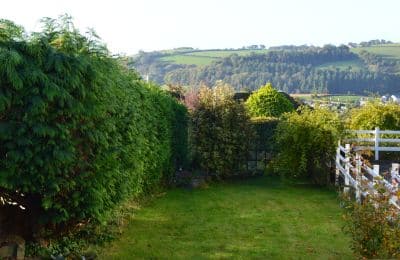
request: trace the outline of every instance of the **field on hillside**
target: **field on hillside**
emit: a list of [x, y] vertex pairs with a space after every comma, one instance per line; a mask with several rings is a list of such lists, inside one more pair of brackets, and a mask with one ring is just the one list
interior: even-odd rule
[[335, 192], [307, 185], [286, 186], [275, 178], [266, 177], [244, 181], [215, 184], [206, 189], [200, 190], [177, 189], [168, 191], [166, 195], [150, 203], [139, 210], [119, 239], [110, 246], [103, 249], [100, 259], [197, 259], [220, 258], [263, 259], [351, 259], [352, 255], [349, 245], [349, 239], [342, 231], [341, 211]]
[[345, 103], [360, 101], [361, 99], [365, 100], [367, 99], [371, 99], [371, 97], [358, 95], [338, 95], [320, 94], [316, 95], [312, 94], [291, 94], [292, 97], [302, 100], [307, 101], [312, 101], [310, 100], [317, 101], [329, 101]]
[[188, 55], [180, 54], [178, 55], [174, 55], [162, 57], [161, 60], [173, 63], [187, 65], [191, 65], [202, 66], [207, 65], [213, 62], [217, 58], [208, 57], [204, 56], [200, 56]]
[[393, 59], [400, 60], [400, 44], [386, 44], [388, 45], [383, 45], [367, 47], [362, 47], [350, 49], [355, 53], [359, 53], [364, 50], [365, 51], [373, 53], [381, 56], [388, 59]]
[[249, 55], [253, 53], [261, 54], [269, 52], [266, 50], [226, 50], [210, 51], [204, 50], [206, 51], [197, 51], [187, 52], [180, 54], [172, 55], [163, 57], [162, 60], [179, 64], [192, 65], [202, 66], [207, 65], [218, 59], [230, 56], [236, 54], [242, 56]]
[[348, 61], [332, 62], [323, 64], [316, 67], [318, 69], [322, 69], [326, 70], [327, 69], [331, 69], [333, 70], [337, 68], [341, 70], [345, 70], [349, 68], [350, 66], [353, 71], [359, 71], [363, 69], [365, 69], [365, 67], [361, 61], [359, 60], [352, 60]]
[[[194, 65], [202, 66], [207, 65], [216, 60], [235, 54], [242, 56], [249, 55], [253, 53], [261, 54], [269, 52], [267, 48], [263, 50], [192, 50], [194, 51], [186, 50], [182, 51], [182, 53], [177, 53], [180, 51], [167, 50], [162, 52], [170, 55], [162, 58], [162, 60], [171, 62], [179, 64]], [[388, 45], [383, 45], [368, 47], [360, 47], [351, 49], [351, 51], [358, 54], [363, 50], [379, 55], [387, 59], [391, 59], [400, 60], [400, 44], [390, 44]], [[342, 69], [346, 69], [350, 66], [355, 70], [359, 70], [365, 67], [363, 65], [360, 61], [354, 60], [356, 61], [351, 61], [337, 62], [327, 63], [319, 66], [316, 68], [323, 69], [333, 69], [337, 68]]]

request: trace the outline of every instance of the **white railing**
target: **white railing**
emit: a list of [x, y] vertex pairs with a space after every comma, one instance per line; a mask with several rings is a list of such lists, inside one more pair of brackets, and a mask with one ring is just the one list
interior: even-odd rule
[[[392, 152], [400, 152], [400, 135], [400, 131], [384, 130], [380, 130], [379, 128], [375, 128], [375, 130], [352, 130], [348, 131], [348, 133], [356, 135], [370, 136], [370, 138], [366, 137], [358, 138], [349, 138], [344, 141], [351, 142], [355, 142], [372, 143], [372, 145], [356, 146], [353, 148], [356, 150], [369, 150], [374, 151], [375, 155], [375, 160], [379, 160], [379, 152], [383, 151]], [[381, 138], [382, 135], [392, 135], [399, 138]], [[381, 145], [384, 144], [389, 144], [387, 143], [395, 144], [399, 144], [398, 146], [393, 146]]]
[[[336, 163], [336, 183], [338, 186], [339, 180], [339, 176], [342, 176], [344, 180], [344, 192], [348, 192], [350, 188], [354, 188], [357, 201], [361, 201], [362, 196], [366, 196], [369, 194], [376, 194], [375, 183], [382, 183], [389, 193], [394, 193], [392, 192], [398, 188], [395, 187], [382, 176], [380, 174], [380, 165], [373, 165], [373, 168], [370, 168], [360, 154], [356, 149], [352, 149], [350, 144], [346, 144], [344, 147], [339, 143], [337, 148], [335, 161]], [[392, 163], [391, 177], [400, 180], [399, 168], [400, 164], [396, 163]], [[398, 198], [394, 194], [390, 200], [390, 203], [400, 210], [400, 206], [398, 203]]]

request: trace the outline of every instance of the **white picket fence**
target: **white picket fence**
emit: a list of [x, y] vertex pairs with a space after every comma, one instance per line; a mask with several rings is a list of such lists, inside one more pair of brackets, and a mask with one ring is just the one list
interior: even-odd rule
[[[344, 140], [350, 142], [361, 142], [366, 143], [372, 145], [361, 146], [357, 146], [353, 149], [358, 150], [367, 150], [374, 151], [375, 155], [375, 160], [379, 160], [379, 152], [383, 151], [392, 152], [400, 152], [400, 146], [387, 146], [388, 143], [395, 144], [400, 144], [400, 131], [384, 130], [383, 131], [376, 127], [375, 130], [358, 130], [348, 131], [348, 133], [355, 135], [362, 135], [362, 138], [358, 137]], [[390, 135], [399, 138], [381, 138], [382, 135]], [[367, 135], [369, 137], [363, 137]]]
[[[387, 181], [380, 173], [380, 165], [373, 165], [372, 169], [366, 164], [364, 159], [361, 155], [360, 151], [367, 149], [375, 151], [375, 159], [379, 158], [379, 151], [387, 151], [400, 152], [400, 147], [381, 147], [379, 143], [400, 143], [400, 139], [384, 139], [380, 138], [380, 134], [400, 134], [400, 131], [380, 131], [378, 128], [373, 131], [360, 130], [350, 132], [353, 134], [374, 134], [376, 138], [357, 138], [347, 139], [347, 141], [362, 142], [375, 142], [375, 147], [369, 147], [346, 144], [342, 146], [340, 141], [337, 148], [335, 161], [336, 165], [336, 184], [338, 184], [339, 176], [342, 176], [344, 180], [344, 192], [348, 192], [351, 187], [355, 190], [356, 200], [361, 201], [362, 197], [371, 194], [376, 193], [375, 186], [376, 183], [381, 183], [386, 188], [388, 192], [394, 194], [398, 187], [394, 186], [391, 182]], [[392, 163], [390, 178], [394, 178], [400, 181], [400, 175], [399, 173], [400, 163]], [[399, 198], [395, 195], [393, 195], [390, 200], [391, 203], [400, 210]]]

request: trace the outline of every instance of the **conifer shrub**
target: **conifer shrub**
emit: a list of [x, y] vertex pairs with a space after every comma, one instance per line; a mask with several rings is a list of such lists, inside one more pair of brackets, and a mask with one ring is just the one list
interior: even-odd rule
[[294, 111], [294, 106], [288, 98], [283, 94], [274, 89], [270, 82], [250, 95], [246, 102], [246, 106], [248, 110], [251, 117], [279, 117], [284, 113]]
[[42, 32], [28, 35], [19, 27], [8, 21], [0, 21], [0, 196], [25, 208], [26, 219], [49, 226], [63, 226], [85, 220], [104, 220], [110, 211], [124, 199], [152, 191], [170, 178], [175, 168], [185, 163], [187, 115], [185, 107], [157, 87], [144, 83], [136, 73], [128, 70], [116, 59], [111, 57], [106, 48], [94, 33], [82, 35], [74, 28], [70, 18], [65, 16], [58, 20], [45, 19]]

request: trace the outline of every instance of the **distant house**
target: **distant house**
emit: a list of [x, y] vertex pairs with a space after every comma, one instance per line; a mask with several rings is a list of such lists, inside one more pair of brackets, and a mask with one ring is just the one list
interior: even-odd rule
[[399, 104], [400, 102], [399, 98], [394, 95], [391, 95], [390, 100], [392, 102]]

